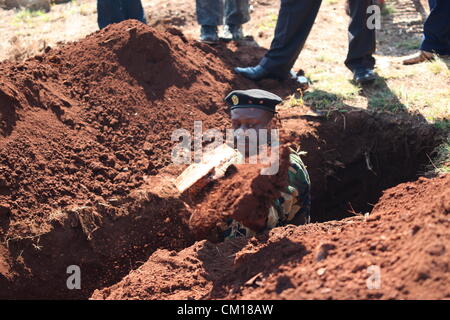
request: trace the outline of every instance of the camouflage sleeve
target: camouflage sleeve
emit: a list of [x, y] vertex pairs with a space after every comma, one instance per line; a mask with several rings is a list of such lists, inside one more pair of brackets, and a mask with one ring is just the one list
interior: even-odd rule
[[291, 149], [290, 160], [290, 166], [288, 170], [288, 185], [282, 193], [282, 197], [276, 200], [273, 207], [270, 208], [269, 215], [266, 227], [271, 228], [284, 225], [291, 222], [295, 218], [303, 224], [310, 222], [310, 206], [311, 202], [310, 195], [310, 179], [306, 167], [300, 157], [301, 153]]

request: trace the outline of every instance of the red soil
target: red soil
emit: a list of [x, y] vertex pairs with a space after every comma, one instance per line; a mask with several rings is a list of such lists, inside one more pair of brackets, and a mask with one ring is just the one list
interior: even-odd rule
[[[269, 89], [284, 97], [294, 89], [291, 83], [264, 82], [257, 84], [241, 79], [232, 73], [232, 66], [255, 64], [265, 49], [230, 44], [213, 47], [186, 40], [178, 30], [159, 31], [134, 21], [126, 21], [95, 33], [78, 42], [52, 49], [21, 64], [0, 63], [0, 298], [89, 298], [95, 289], [109, 288], [95, 293], [93, 297], [152, 298], [330, 297], [448, 297], [448, 217], [449, 176], [400, 186], [392, 190], [403, 191], [404, 197], [387, 193], [366, 222], [359, 218], [298, 227], [280, 228], [257, 238], [228, 241], [217, 246], [205, 241], [195, 242], [187, 224], [193, 209], [171, 192], [170, 182], [183, 168], [171, 166], [172, 130], [182, 128], [192, 130], [195, 120], [202, 120], [204, 128], [226, 128], [230, 124], [222, 99], [231, 89], [257, 87]], [[304, 157], [313, 181], [313, 219], [326, 220], [347, 216], [346, 207], [351, 202], [357, 211], [367, 209], [369, 201], [376, 202], [381, 191], [402, 181], [413, 180], [435, 144], [436, 130], [413, 119], [362, 112], [330, 114], [328, 118], [305, 118], [305, 109], [281, 111], [281, 117], [293, 140], [309, 153]], [[207, 216], [211, 210], [251, 220], [265, 210], [251, 211], [249, 207], [266, 208], [271, 198], [276, 197], [275, 186], [282, 182], [281, 176], [262, 178], [239, 168], [237, 174], [227, 177], [201, 199], [195, 217]], [[367, 292], [362, 285], [369, 264], [378, 264], [386, 276], [381, 291]], [[83, 281], [81, 290], [67, 290], [67, 266], [80, 265]], [[315, 249], [320, 251], [321, 261], [316, 261]], [[110, 289], [133, 269], [138, 269]], [[368, 157], [372, 171], [368, 172]], [[230, 181], [240, 186], [226, 185]]]
[[[252, 239], [237, 239], [216, 245], [203, 241], [181, 251], [157, 250], [148, 261], [117, 284], [94, 292], [93, 299], [314, 299], [450, 299], [450, 174], [432, 179], [421, 178], [416, 182], [402, 184], [386, 191], [369, 217], [359, 216], [338, 221], [294, 227], [290, 226], [278, 228]], [[371, 266], [379, 267], [381, 272], [381, 287], [369, 289], [367, 285]]]
[[216, 182], [210, 190], [206, 191], [203, 199], [193, 210], [193, 214], [190, 220], [190, 227], [195, 237], [200, 240], [207, 238], [213, 241], [217, 241], [218, 231], [217, 231], [220, 224], [230, 217], [240, 222], [245, 226], [255, 231], [261, 231], [261, 221], [265, 221], [268, 215], [268, 211], [274, 200], [281, 196], [281, 192], [287, 185], [287, 168], [289, 164], [289, 147], [283, 146], [279, 152], [280, 160], [279, 168], [277, 173], [272, 175], [267, 175], [261, 174], [261, 170], [269, 166], [262, 164], [249, 165], [251, 164], [238, 164], [229, 169], [232, 173]]
[[[2, 108], [0, 132], [2, 136], [0, 144], [2, 202], [10, 205], [10, 224], [8, 232], [24, 236], [36, 233], [55, 209], [72, 205], [87, 205], [114, 197], [120, 197], [142, 184], [144, 174], [153, 174], [170, 163], [171, 133], [176, 128], [191, 129], [194, 120], [204, 120], [204, 126], [221, 128], [227, 124], [222, 99], [231, 86], [223, 84], [232, 80], [231, 71], [221, 70], [220, 77], [209, 71], [214, 63], [219, 64], [218, 59], [207, 57], [199, 49], [187, 44], [182, 37], [159, 33], [138, 23], [128, 22], [124, 25], [116, 25], [89, 36], [81, 42], [72, 44], [60, 49], [51, 50], [45, 55], [18, 65], [4, 64], [0, 66], [2, 75], [0, 93]], [[189, 95], [181, 94], [189, 89]], [[215, 113], [213, 117], [206, 113]]]

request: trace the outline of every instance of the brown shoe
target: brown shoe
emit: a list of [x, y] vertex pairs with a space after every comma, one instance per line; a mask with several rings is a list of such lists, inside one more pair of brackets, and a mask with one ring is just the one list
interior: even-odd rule
[[413, 56], [404, 60], [403, 59], [403, 64], [406, 65], [411, 65], [421, 63], [427, 61], [431, 61], [435, 59], [435, 55], [431, 52], [424, 51], [420, 51], [418, 54], [416, 54]]

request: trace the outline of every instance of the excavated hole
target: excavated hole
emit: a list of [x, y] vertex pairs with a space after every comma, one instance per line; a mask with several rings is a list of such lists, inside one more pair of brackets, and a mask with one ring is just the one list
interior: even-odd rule
[[382, 194], [384, 190], [404, 182], [414, 180], [425, 173], [425, 167], [430, 164], [429, 155], [439, 144], [442, 140], [436, 127], [426, 123], [417, 116], [367, 112], [362, 110], [353, 110], [345, 112], [335, 112], [328, 115], [328, 119], [309, 117], [303, 117], [303, 121], [307, 121], [315, 127], [315, 132], [306, 134], [298, 132], [299, 120], [288, 116], [284, 119], [284, 127], [291, 132], [291, 138], [300, 144], [301, 150], [308, 152], [304, 157], [312, 182], [312, 199], [311, 218], [312, 222], [321, 222], [341, 219], [358, 214], [370, 212]]

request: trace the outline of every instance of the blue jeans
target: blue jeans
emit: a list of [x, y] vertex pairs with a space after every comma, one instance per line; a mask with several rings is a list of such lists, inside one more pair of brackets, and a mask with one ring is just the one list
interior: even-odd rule
[[146, 21], [143, 8], [140, 0], [97, 0], [98, 23], [100, 30], [110, 24], [119, 22], [130, 19], [135, 19], [140, 21], [146, 24]]
[[430, 10], [431, 8], [430, 14], [424, 24], [424, 38], [421, 46], [421, 50], [432, 52], [443, 55], [450, 55], [450, 0], [429, 0]]
[[250, 21], [249, 10], [249, 0], [196, 0], [196, 8], [197, 20], [200, 25], [218, 26], [224, 23], [230, 25], [228, 24], [240, 25]]

